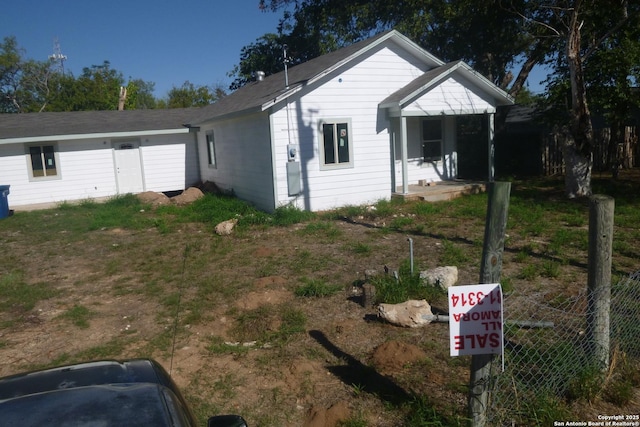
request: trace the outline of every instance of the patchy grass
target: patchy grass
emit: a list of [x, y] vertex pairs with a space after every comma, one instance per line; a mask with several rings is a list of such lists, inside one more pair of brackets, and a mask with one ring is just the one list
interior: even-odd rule
[[[345, 291], [363, 283], [365, 270], [390, 271], [373, 279], [378, 302], [401, 302], [407, 299], [426, 299], [435, 307], [446, 308], [446, 293], [420, 284], [419, 269], [455, 264], [459, 270], [459, 283], [470, 284], [478, 281], [487, 196], [477, 195], [439, 203], [382, 201], [366, 206], [352, 206], [320, 214], [301, 212], [287, 205], [268, 215], [230, 196], [208, 195], [189, 206], [150, 208], [131, 196], [117, 197], [104, 204], [87, 201], [42, 211], [20, 212], [0, 222], [0, 327], [0, 360], [29, 360], [41, 366], [103, 358], [153, 357], [177, 362], [177, 379], [202, 422], [213, 413], [242, 412], [253, 426], [301, 425], [312, 404], [325, 409], [343, 400], [352, 411], [344, 426], [383, 425], [432, 426], [465, 425], [469, 359], [448, 357], [447, 325], [436, 323], [418, 331], [389, 326], [376, 320], [375, 309], [363, 308], [356, 297]], [[588, 202], [564, 199], [559, 179], [513, 183], [503, 261], [502, 283], [505, 292], [523, 293], [559, 309], [585, 288], [587, 263]], [[598, 375], [584, 371], [582, 381], [569, 378], [562, 385], [563, 397], [540, 389], [520, 397], [523, 425], [542, 425], [576, 417], [572, 404], [585, 401], [585, 410], [611, 413], [597, 405], [603, 403], [631, 407], [640, 385], [635, 326], [626, 331], [627, 348], [622, 346], [615, 367], [600, 384]], [[636, 196], [639, 183], [596, 181], [594, 187], [616, 198], [613, 264], [613, 277], [620, 278], [639, 268], [640, 202]], [[430, 354], [429, 364], [403, 365], [387, 372], [371, 368], [371, 357], [381, 344], [392, 340], [409, 343]], [[533, 350], [522, 363], [529, 372], [542, 372], [546, 357], [559, 367], [576, 348], [557, 347], [545, 356]], [[236, 234], [220, 238], [211, 231], [218, 222], [237, 218]], [[3, 373], [13, 373], [33, 366], [24, 362], [0, 364]], [[416, 269], [409, 272], [407, 238], [413, 239]], [[630, 308], [637, 305], [630, 290]], [[70, 324], [77, 339], [69, 339]]]
[[79, 305], [75, 305], [60, 315], [60, 318], [66, 319], [76, 326], [80, 328], [85, 329], [89, 328], [89, 322], [90, 318], [94, 315], [89, 309], [83, 306]]

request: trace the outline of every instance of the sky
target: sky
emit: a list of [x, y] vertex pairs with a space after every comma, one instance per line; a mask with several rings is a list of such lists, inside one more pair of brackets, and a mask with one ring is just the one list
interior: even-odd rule
[[106, 60], [110, 62], [111, 68], [121, 72], [126, 81], [130, 78], [155, 82], [155, 97], [164, 97], [173, 86], [180, 87], [186, 80], [196, 85], [216, 86], [221, 85], [227, 88], [233, 79], [227, 75], [239, 61], [241, 49], [268, 32], [275, 33], [282, 12], [260, 11], [258, 0], [17, 0], [0, 0], [0, 39], [14, 35], [19, 46], [25, 50], [25, 58], [43, 61], [54, 53], [54, 38], [58, 40], [61, 53], [67, 57], [63, 67], [77, 76], [81, 74], [83, 68], [102, 64]]
[[[165, 97], [172, 87], [180, 87], [186, 80], [198, 86], [223, 86], [226, 90], [233, 79], [227, 75], [239, 62], [241, 49], [268, 32], [275, 33], [282, 12], [260, 11], [257, 0], [0, 0], [0, 38], [15, 36], [19, 46], [25, 50], [25, 58], [43, 61], [54, 53], [54, 40], [58, 41], [61, 53], [67, 57], [64, 63], [64, 69], [79, 77], [83, 68], [102, 64], [106, 60], [110, 62], [112, 69], [122, 72], [126, 82], [131, 78], [155, 83], [155, 97]], [[530, 79], [530, 89], [536, 93], [541, 90], [537, 83], [545, 77], [534, 74]]]

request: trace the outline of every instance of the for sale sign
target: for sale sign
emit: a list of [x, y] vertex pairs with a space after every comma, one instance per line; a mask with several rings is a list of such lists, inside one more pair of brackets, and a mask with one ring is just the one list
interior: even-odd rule
[[481, 354], [501, 354], [503, 350], [503, 319], [502, 292], [500, 284], [479, 284], [477, 285], [453, 286], [448, 288], [449, 308], [450, 340], [450, 356]]

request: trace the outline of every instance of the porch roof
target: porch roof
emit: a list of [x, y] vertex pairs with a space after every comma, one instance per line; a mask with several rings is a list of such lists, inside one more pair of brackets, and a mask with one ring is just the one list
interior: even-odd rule
[[406, 85], [390, 95], [379, 104], [379, 107], [389, 109], [393, 111], [399, 112], [410, 104], [436, 87], [455, 74], [460, 76], [472, 86], [476, 87], [485, 95], [489, 96], [493, 101], [495, 106], [508, 105], [514, 104], [514, 99], [487, 79], [475, 71], [467, 64], [461, 60], [451, 62], [429, 70]]

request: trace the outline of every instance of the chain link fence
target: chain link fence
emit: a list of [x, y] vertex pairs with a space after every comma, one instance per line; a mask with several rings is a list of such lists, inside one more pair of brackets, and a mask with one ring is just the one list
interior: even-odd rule
[[[559, 293], [551, 297], [545, 294], [526, 294], [514, 292], [504, 298], [505, 371], [501, 372], [501, 362], [497, 357], [492, 368], [494, 380], [487, 415], [490, 426], [530, 426], [537, 419], [541, 408], [549, 408], [560, 399], [571, 395], [584, 386], [585, 378], [596, 369], [593, 356], [597, 344], [589, 339], [587, 329], [588, 308], [587, 289], [578, 295], [568, 296]], [[612, 286], [610, 320], [610, 351], [621, 353], [634, 360], [640, 360], [640, 278], [640, 270]]]

